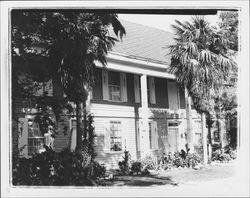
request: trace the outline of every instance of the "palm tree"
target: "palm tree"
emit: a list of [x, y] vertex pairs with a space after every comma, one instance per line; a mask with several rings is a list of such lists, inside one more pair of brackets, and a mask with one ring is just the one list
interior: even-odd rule
[[215, 27], [211, 27], [209, 23], [202, 17], [198, 16], [189, 21], [182, 22], [175, 20], [176, 24], [172, 26], [175, 31], [176, 37], [174, 38], [175, 42], [173, 45], [169, 46], [171, 58], [171, 63], [169, 69], [169, 71], [175, 75], [178, 84], [183, 87], [186, 88], [189, 95], [192, 99], [196, 110], [202, 115], [203, 131], [203, 151], [204, 163], [207, 164], [207, 136], [205, 132], [205, 113], [211, 114], [213, 109], [211, 104], [213, 93], [218, 90], [227, 76], [234, 62], [227, 55], [228, 50], [225, 44], [227, 41]]

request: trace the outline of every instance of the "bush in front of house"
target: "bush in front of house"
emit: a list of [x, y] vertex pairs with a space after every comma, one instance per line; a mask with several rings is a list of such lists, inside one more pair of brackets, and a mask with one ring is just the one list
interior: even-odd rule
[[134, 161], [136, 162], [132, 162], [130, 171], [130, 175], [138, 175], [145, 176], [150, 174], [149, 170], [144, 166], [143, 165], [141, 161]]
[[104, 176], [106, 170], [105, 167], [94, 161], [93, 161], [87, 166], [85, 166], [83, 156], [75, 152], [72, 152], [68, 149], [58, 153], [48, 148], [47, 147], [45, 152], [35, 155], [28, 159], [24, 158], [18, 158], [17, 162], [13, 168], [13, 185], [25, 185], [46, 186], [50, 185], [57, 186], [64, 186], [68, 185], [77, 186], [90, 186], [97, 185], [100, 178]]
[[147, 156], [144, 158], [140, 160], [144, 169], [153, 170], [159, 169], [158, 168], [158, 162], [157, 158], [155, 158], [149, 155], [150, 156]]
[[163, 154], [159, 162], [159, 169], [168, 170], [175, 168], [182, 168], [186, 167], [189, 168], [193, 168], [196, 166], [200, 163], [201, 163], [201, 159], [199, 155], [195, 153], [192, 153], [186, 152], [182, 150], [181, 152], [175, 152], [174, 154], [170, 153], [166, 154]]
[[225, 148], [225, 152], [222, 151], [222, 149], [218, 149], [213, 152], [212, 155], [212, 161], [220, 162], [222, 163], [226, 163], [232, 160], [236, 159], [237, 155], [237, 154], [236, 150], [234, 150], [230, 148], [226, 149]]
[[[141, 160], [137, 161], [132, 161], [131, 158], [129, 151], [126, 151], [125, 149], [124, 153], [123, 160], [118, 162], [119, 168], [118, 173], [122, 175], [147, 175], [149, 174], [148, 167], [152, 167], [149, 165], [152, 165], [151, 160], [148, 159], [150, 158], [144, 158], [146, 159], [145, 161]], [[149, 162], [149, 164], [145, 163], [148, 162]]]
[[131, 157], [129, 151], [126, 151], [125, 149], [124, 153], [123, 160], [118, 162], [119, 170], [119, 172], [123, 175], [128, 175], [130, 173], [131, 163]]

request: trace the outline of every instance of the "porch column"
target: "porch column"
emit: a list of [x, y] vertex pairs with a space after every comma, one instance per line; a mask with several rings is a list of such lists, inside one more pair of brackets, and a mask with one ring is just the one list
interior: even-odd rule
[[90, 107], [91, 105], [90, 100], [91, 100], [93, 96], [91, 95], [93, 94], [91, 88], [88, 92], [88, 96], [86, 102], [86, 113], [90, 113]]
[[191, 101], [191, 97], [189, 96], [188, 95], [187, 89], [185, 89], [185, 95], [186, 107], [186, 111], [187, 127], [187, 138], [188, 148], [190, 148], [190, 152], [193, 153], [194, 151], [193, 139], [194, 139], [193, 131], [192, 126], [192, 118]]
[[142, 157], [145, 157], [150, 151], [149, 136], [149, 132], [148, 115], [148, 101], [147, 84], [147, 74], [146, 76], [145, 74], [140, 77], [141, 87], [141, 106], [142, 104], [141, 118], [142, 118], [140, 122], [141, 130], [141, 143]]

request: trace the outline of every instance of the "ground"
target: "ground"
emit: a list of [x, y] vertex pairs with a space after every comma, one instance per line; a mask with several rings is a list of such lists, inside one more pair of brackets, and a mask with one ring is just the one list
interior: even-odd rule
[[[139, 176], [114, 176], [112, 185], [117, 187], [121, 186], [126, 188], [127, 187], [145, 187], [143, 192], [147, 192], [147, 190], [154, 190], [155, 192], [154, 196], [160, 195], [173, 196], [179, 195], [182, 196], [225, 196], [229, 197], [245, 196], [249, 197], [249, 186], [241, 180], [237, 173], [237, 165], [235, 162], [231, 162], [227, 164], [215, 164], [202, 167], [198, 170], [190, 169], [182, 169], [170, 171], [164, 171], [152, 172], [150, 176], [145, 177]], [[129, 188], [129, 192], [131, 193], [133, 188]], [[146, 194], [146, 196], [150, 194]]]

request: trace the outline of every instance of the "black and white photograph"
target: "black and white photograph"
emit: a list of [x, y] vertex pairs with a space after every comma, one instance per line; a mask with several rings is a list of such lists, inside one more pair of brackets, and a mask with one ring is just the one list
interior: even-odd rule
[[210, 3], [206, 1], [119, 1], [1, 1], [1, 159], [1, 197], [173, 197], [250, 197], [249, 180], [249, 1], [221, 1]]

